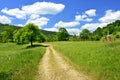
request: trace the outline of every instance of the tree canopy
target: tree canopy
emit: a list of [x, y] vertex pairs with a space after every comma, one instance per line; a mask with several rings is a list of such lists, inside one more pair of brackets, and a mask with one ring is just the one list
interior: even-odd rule
[[80, 34], [80, 39], [83, 40], [89, 40], [90, 38], [90, 31], [87, 29], [83, 29], [81, 33]]
[[2, 30], [0, 36], [1, 34], [1, 41], [4, 42], [12, 42], [13, 40], [13, 35], [15, 30], [14, 27], [10, 26], [6, 26], [3, 28], [3, 32]]
[[[103, 37], [103, 36], [106, 37], [107, 33], [109, 32], [109, 34], [112, 34], [115, 35], [117, 37], [117, 35], [116, 35], [118, 32], [120, 32], [120, 20], [116, 20], [115, 22], [111, 23], [106, 26], [102, 28], [99, 27], [93, 32], [94, 37], [97, 36], [96, 38], [98, 38], [97, 40], [98, 40]], [[95, 39], [96, 40], [96, 39]]]
[[69, 35], [66, 29], [64, 28], [59, 28], [59, 32], [57, 33], [57, 37], [59, 41], [68, 41], [69, 39]]
[[42, 41], [44, 37], [43, 36], [43, 35], [41, 35], [40, 30], [38, 27], [39, 26], [37, 26], [32, 23], [28, 23], [30, 24], [25, 25], [22, 29], [18, 30], [14, 36], [14, 41], [18, 43], [22, 43], [29, 42], [31, 43], [31, 46], [33, 46], [33, 41], [37, 41], [41, 39], [41, 36], [42, 36]]

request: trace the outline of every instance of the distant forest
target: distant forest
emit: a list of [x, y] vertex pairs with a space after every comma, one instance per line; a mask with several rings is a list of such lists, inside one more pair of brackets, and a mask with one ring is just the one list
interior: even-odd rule
[[[65, 28], [61, 28], [60, 27], [59, 32], [54, 32], [42, 30], [39, 31], [44, 35], [45, 40], [43, 40], [48, 42], [53, 41], [98, 41], [102, 39], [100, 38], [106, 37], [108, 33], [111, 37], [118, 38], [120, 38], [120, 20], [116, 20], [115, 22], [111, 23], [106, 26], [102, 28], [98, 27], [95, 31], [91, 32], [87, 29], [83, 29], [82, 32], [81, 31], [79, 35], [69, 35], [66, 29]], [[13, 37], [15, 33], [21, 29], [23, 27], [17, 26], [6, 24], [4, 24], [0, 23], [0, 42], [14, 42], [14, 38], [13, 40], [14, 37]]]

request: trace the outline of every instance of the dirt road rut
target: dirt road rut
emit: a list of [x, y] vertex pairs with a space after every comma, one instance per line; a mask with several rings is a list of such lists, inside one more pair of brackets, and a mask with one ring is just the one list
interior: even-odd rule
[[61, 55], [54, 50], [52, 46], [50, 46], [46, 48], [46, 52], [43, 57], [39, 65], [39, 73], [36, 78], [36, 80], [91, 80], [86, 76], [85, 76], [82, 74], [81, 74], [77, 71], [65, 61]]

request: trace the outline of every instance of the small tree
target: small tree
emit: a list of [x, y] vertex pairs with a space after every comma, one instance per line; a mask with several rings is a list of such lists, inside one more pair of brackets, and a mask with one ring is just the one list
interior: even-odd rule
[[60, 28], [58, 33], [57, 34], [58, 40], [61, 41], [68, 41], [69, 39], [69, 35], [66, 29], [64, 28]]
[[85, 40], [89, 40], [90, 38], [90, 31], [87, 29], [83, 29], [81, 33], [80, 34], [80, 39]]
[[24, 43], [24, 42], [28, 41], [32, 44], [30, 45], [33, 46], [33, 41], [37, 41], [38, 40], [38, 36], [39, 38], [41, 34], [39, 29], [38, 26], [37, 26], [32, 23], [30, 23], [26, 25], [14, 35], [14, 39], [17, 43], [21, 42], [19, 43]]
[[23, 27], [22, 29], [18, 30], [14, 35], [14, 37], [13, 35], [14, 40], [17, 44], [24, 43], [22, 39], [24, 38], [22, 38], [22, 34], [24, 31]]

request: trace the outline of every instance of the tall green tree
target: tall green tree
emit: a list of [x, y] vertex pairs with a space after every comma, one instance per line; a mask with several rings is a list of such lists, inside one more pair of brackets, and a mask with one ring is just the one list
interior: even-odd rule
[[21, 29], [17, 31], [16, 32], [13, 37], [15, 42], [18, 44], [21, 44], [22, 43], [23, 45], [24, 41], [22, 37], [22, 34], [24, 31], [23, 27], [22, 29]]
[[93, 40], [100, 40], [103, 35], [102, 32], [103, 34], [102, 30], [103, 29], [99, 27], [93, 32], [92, 39]]
[[[31, 44], [31, 46], [33, 46], [33, 42], [41, 39], [37, 37], [41, 37], [40, 34], [41, 36], [40, 29], [38, 28], [39, 27], [33, 24], [34, 23], [30, 23], [26, 25], [20, 30], [18, 31], [17, 32], [14, 36], [14, 40], [18, 43], [21, 42], [19, 43], [30, 42]], [[43, 36], [42, 39], [43, 41]]]
[[59, 28], [59, 32], [57, 33], [57, 37], [59, 41], [68, 41], [69, 39], [69, 35], [66, 29], [64, 28]]
[[90, 34], [91, 34], [89, 30], [87, 29], [83, 29], [81, 33], [80, 34], [80, 39], [83, 40], [89, 40], [90, 38]]

